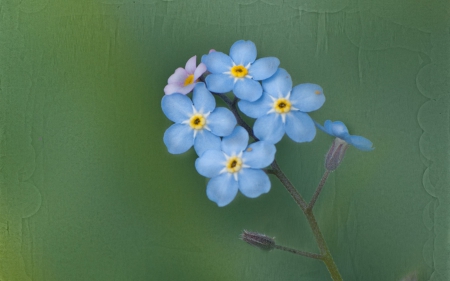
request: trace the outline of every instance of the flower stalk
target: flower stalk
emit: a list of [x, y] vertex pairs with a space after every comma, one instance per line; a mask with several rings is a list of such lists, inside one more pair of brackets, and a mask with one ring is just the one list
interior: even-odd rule
[[[294, 186], [281, 169], [275, 159], [270, 166], [272, 168], [266, 170], [266, 172], [275, 175], [280, 181], [305, 215], [314, 235], [317, 244], [320, 251], [320, 255], [314, 254], [300, 254], [304, 252], [281, 246], [273, 246], [274, 248], [305, 256], [308, 257], [322, 260], [326, 266], [331, 276], [333, 281], [339, 281], [343, 280], [329, 250], [325, 240], [321, 232], [314, 215], [312, 209], [327, 179], [330, 172], [327, 168], [310, 203], [308, 204]], [[228, 98], [223, 95], [219, 95], [230, 107], [237, 120], [240, 125], [245, 122], [241, 117], [236, 107], [236, 102], [231, 102]], [[243, 126], [251, 136], [255, 139], [252, 129], [248, 126]], [[225, 97], [228, 101], [224, 99]]]

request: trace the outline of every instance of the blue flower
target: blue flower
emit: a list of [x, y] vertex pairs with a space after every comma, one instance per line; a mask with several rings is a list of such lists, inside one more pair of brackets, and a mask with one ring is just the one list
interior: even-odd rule
[[267, 175], [261, 169], [269, 165], [273, 162], [276, 149], [274, 145], [261, 141], [253, 143], [247, 147], [249, 138], [247, 131], [238, 125], [231, 134], [223, 139], [220, 145], [214, 149], [205, 152], [195, 161], [195, 167], [200, 174], [206, 177], [211, 178], [207, 186], [207, 195], [209, 199], [215, 202], [221, 207], [227, 205], [234, 199], [239, 189], [246, 196], [253, 199], [270, 190], [271, 183]]
[[178, 93], [164, 96], [161, 103], [162, 109], [166, 116], [175, 123], [165, 131], [163, 139], [170, 153], [175, 154], [179, 154], [185, 152], [194, 145], [194, 149], [199, 156], [205, 151], [220, 145], [220, 136], [227, 136], [232, 132], [237, 123], [235, 118], [231, 111], [225, 108], [215, 108], [216, 104], [213, 96], [206, 88], [205, 83], [196, 83], [193, 95], [193, 102], [185, 95]]
[[374, 149], [372, 146], [373, 145], [371, 141], [361, 136], [350, 135], [346, 126], [343, 122], [339, 121], [334, 121], [326, 120], [323, 126], [316, 122], [316, 126], [323, 131], [330, 135], [340, 139], [353, 146], [361, 150], [366, 151], [370, 151]]
[[239, 40], [232, 45], [229, 56], [221, 52], [212, 52], [202, 57], [202, 63], [206, 64], [208, 71], [212, 73], [206, 77], [206, 83], [210, 91], [218, 93], [226, 93], [232, 90], [237, 97], [244, 100], [254, 101], [261, 97], [262, 91], [261, 85], [258, 81], [266, 79], [272, 76], [276, 71], [280, 62], [277, 58], [273, 57], [262, 58], [255, 61], [257, 54], [256, 45], [250, 41]]
[[241, 101], [237, 104], [242, 112], [252, 118], [257, 118], [253, 128], [255, 136], [261, 140], [274, 144], [280, 141], [285, 133], [293, 140], [297, 142], [308, 142], [314, 139], [316, 132], [314, 122], [306, 112], [310, 112], [319, 109], [325, 101], [325, 97], [322, 89], [319, 85], [307, 83], [298, 85], [292, 88], [292, 81], [290, 76], [285, 69], [279, 68], [273, 76], [261, 82], [264, 91], [260, 99], [254, 102], [245, 101]]

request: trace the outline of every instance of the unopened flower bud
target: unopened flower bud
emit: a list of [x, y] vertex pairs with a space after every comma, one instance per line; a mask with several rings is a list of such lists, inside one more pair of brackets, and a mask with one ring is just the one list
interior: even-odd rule
[[325, 163], [325, 168], [329, 171], [333, 171], [339, 166], [343, 159], [346, 151], [348, 147], [348, 143], [343, 140], [339, 138], [335, 138], [335, 139], [326, 156]]
[[275, 246], [276, 244], [274, 239], [265, 235], [256, 232], [252, 232], [244, 230], [242, 234], [241, 235], [241, 239], [251, 245], [254, 246], [258, 247], [264, 250], [272, 250]]

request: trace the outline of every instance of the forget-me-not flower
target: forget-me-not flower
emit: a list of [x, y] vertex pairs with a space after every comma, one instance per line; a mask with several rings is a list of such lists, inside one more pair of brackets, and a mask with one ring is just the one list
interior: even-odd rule
[[202, 62], [196, 67], [196, 56], [192, 56], [186, 63], [185, 68], [180, 68], [182, 67], [176, 69], [174, 74], [169, 77], [168, 82], [164, 89], [165, 94], [168, 95], [175, 93], [187, 94], [193, 90], [196, 83], [198, 79], [206, 70], [206, 66]]
[[215, 202], [221, 207], [227, 205], [234, 199], [239, 189], [246, 197], [254, 198], [268, 192], [271, 186], [270, 181], [266, 173], [260, 169], [269, 165], [273, 162], [276, 149], [274, 145], [261, 141], [253, 143], [248, 146], [249, 135], [244, 128], [237, 126], [229, 136], [223, 138], [221, 144], [214, 149], [205, 152], [195, 161], [195, 167], [200, 174], [206, 177], [211, 178], [207, 186], [207, 195], [209, 199]]
[[192, 102], [186, 95], [178, 93], [164, 96], [161, 103], [162, 109], [166, 116], [175, 123], [165, 131], [163, 139], [170, 153], [175, 154], [185, 153], [192, 145], [199, 156], [205, 151], [221, 144], [220, 136], [227, 136], [232, 132], [237, 122], [232, 112], [225, 108], [220, 107], [216, 108], [215, 100], [211, 93], [207, 90], [205, 84], [201, 82], [195, 85]]
[[248, 116], [257, 119], [254, 124], [254, 135], [261, 140], [274, 144], [280, 141], [285, 133], [293, 140], [297, 142], [308, 142], [314, 139], [316, 132], [314, 122], [307, 113], [319, 109], [325, 101], [325, 97], [322, 89], [319, 85], [307, 83], [298, 85], [292, 88], [292, 81], [290, 76], [285, 69], [279, 68], [273, 76], [261, 82], [264, 91], [260, 99], [254, 102], [245, 101], [241, 100], [238, 104], [241, 111]]
[[329, 171], [333, 171], [339, 166], [343, 159], [346, 151], [349, 145], [352, 145], [361, 150], [365, 151], [369, 151], [373, 150], [372, 143], [371, 141], [361, 136], [350, 135], [347, 128], [343, 122], [339, 121], [332, 122], [328, 120], [324, 122], [324, 126], [322, 126], [316, 122], [317, 127], [328, 134], [332, 136], [336, 137], [332, 145], [327, 153], [325, 160], [325, 168]]
[[316, 122], [317, 127], [328, 134], [335, 137], [340, 139], [353, 146], [361, 150], [366, 151], [370, 151], [374, 149], [372, 146], [373, 145], [371, 141], [364, 137], [355, 135], [350, 135], [346, 126], [343, 122], [339, 121], [334, 121], [326, 120], [323, 126]]
[[218, 93], [226, 93], [232, 90], [237, 97], [244, 100], [253, 101], [257, 100], [262, 95], [262, 88], [258, 81], [266, 79], [272, 76], [276, 71], [280, 62], [278, 58], [272, 57], [261, 58], [256, 61], [257, 51], [255, 44], [250, 41], [239, 40], [232, 45], [229, 56], [221, 52], [212, 52], [202, 57], [202, 62], [206, 65], [208, 70], [211, 74], [206, 77], [206, 83], [209, 90]]

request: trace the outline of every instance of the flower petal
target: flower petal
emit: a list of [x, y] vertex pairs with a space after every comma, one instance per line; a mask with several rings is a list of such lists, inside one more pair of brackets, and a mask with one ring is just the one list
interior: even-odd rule
[[243, 127], [239, 126], [237, 126], [229, 136], [223, 138], [222, 141], [221, 147], [222, 151], [226, 153], [228, 156], [237, 155], [241, 152], [246, 148], [248, 144], [249, 136], [247, 132]]
[[226, 206], [236, 197], [239, 187], [238, 182], [234, 180], [230, 173], [225, 173], [211, 179], [208, 183], [206, 192], [209, 199], [214, 202], [220, 207]]
[[206, 72], [207, 69], [205, 64], [204, 63], [200, 63], [197, 67], [194, 72], [194, 81], [196, 81], [202, 74]]
[[179, 89], [178, 88], [178, 93], [180, 93], [184, 95], [185, 95], [191, 92], [194, 88], [195, 84], [189, 84], [189, 85], [182, 87]]
[[288, 93], [292, 90], [292, 81], [291, 77], [288, 72], [284, 69], [283, 68], [279, 68], [275, 73], [274, 75], [267, 79], [263, 81], [262, 82], [262, 86], [265, 92], [266, 92], [270, 95], [276, 98], [286, 97]]
[[280, 115], [273, 113], [271, 114], [265, 115], [261, 117], [256, 120], [253, 128], [255, 136], [261, 140], [273, 144], [279, 142], [282, 138], [285, 132], [285, 128]]
[[303, 83], [305, 84], [300, 84], [296, 86], [292, 89], [291, 100], [293, 106], [303, 112], [310, 112], [319, 109], [323, 105], [325, 101], [325, 97], [322, 89], [319, 85], [315, 84], [307, 83]]
[[273, 101], [272, 100], [267, 93], [263, 92], [262, 96], [257, 100], [253, 102], [242, 100], [238, 102], [239, 109], [246, 115], [252, 118], [258, 118], [266, 114], [271, 109], [273, 105]]
[[185, 66], [185, 71], [186, 69], [187, 74], [194, 74], [196, 67], [196, 56], [194, 56], [190, 58], [187, 62]]
[[216, 103], [215, 99], [211, 93], [209, 92], [204, 83], [200, 82], [195, 85], [193, 96], [193, 103], [196, 110], [201, 113], [205, 114], [210, 112], [214, 110]]
[[168, 82], [170, 84], [178, 84], [183, 85], [185, 81], [185, 80], [188, 76], [188, 74], [185, 69], [184, 69], [180, 67], [175, 70], [174, 74], [173, 74], [169, 77]]
[[194, 142], [194, 148], [198, 156], [202, 156], [203, 153], [208, 150], [219, 150], [220, 152], [221, 142], [221, 138], [206, 130], [201, 130], [197, 132]]
[[349, 135], [348, 129], [344, 123], [340, 121], [328, 122], [330, 120], [327, 120], [325, 125], [329, 127], [333, 136], [338, 137], [342, 139]]
[[194, 142], [193, 131], [189, 126], [182, 124], [174, 124], [165, 131], [164, 135], [163, 140], [169, 152], [173, 154], [180, 154], [185, 152], [192, 146]]
[[211, 92], [220, 93], [226, 93], [232, 90], [234, 86], [234, 82], [233, 78], [230, 77], [230, 75], [224, 74], [211, 74], [206, 77], [206, 81], [207, 87]]
[[219, 175], [221, 170], [225, 167], [226, 161], [225, 157], [222, 151], [218, 150], [206, 150], [195, 162], [195, 167], [199, 174], [206, 177], [210, 178], [215, 177]]
[[236, 65], [241, 65], [246, 66], [250, 63], [252, 63], [255, 61], [257, 54], [257, 50], [255, 44], [251, 41], [249, 41], [239, 40], [232, 45], [230, 49], [230, 56]]
[[262, 170], [256, 169], [243, 169], [239, 176], [239, 189], [241, 193], [250, 198], [255, 198], [261, 195], [261, 194], [266, 193], [270, 190], [271, 185], [270, 181], [268, 177]]
[[309, 142], [313, 140], [315, 136], [316, 132], [316, 128], [314, 122], [308, 114], [303, 112], [297, 111], [291, 111], [291, 113], [286, 115], [286, 134], [293, 140], [297, 142]]
[[275, 57], [265, 57], [267, 58], [262, 58], [255, 61], [251, 66], [249, 70], [249, 75], [255, 80], [263, 80], [269, 78], [276, 73], [277, 70], [280, 63], [279, 59]]
[[[324, 132], [328, 134], [333, 136], [332, 131], [330, 127], [331, 120], [330, 122], [330, 120], [326, 120], [324, 126], [323, 126], [319, 123], [315, 121], [314, 120], [316, 127], [317, 127]], [[328, 123], [328, 127], [327, 125]]]
[[244, 164], [257, 169], [263, 168], [269, 166], [273, 162], [276, 151], [276, 147], [272, 144], [263, 141], [259, 141], [252, 144], [244, 151], [243, 156], [243, 160]]
[[175, 93], [171, 95], [166, 95], [162, 98], [161, 105], [163, 111], [166, 116], [173, 122], [180, 123], [190, 118], [192, 114], [192, 102], [188, 97], [178, 93]]
[[237, 97], [244, 100], [251, 101], [255, 101], [261, 97], [262, 93], [262, 88], [259, 82], [256, 81], [248, 78], [243, 78], [245, 79], [240, 79], [235, 83], [233, 91], [236, 96]]
[[177, 84], [167, 84], [164, 89], [164, 91], [166, 95], [170, 95], [176, 93], [180, 93], [180, 91], [183, 87]]
[[349, 145], [350, 144], [361, 150], [366, 151], [370, 151], [374, 149], [372, 146], [373, 145], [371, 141], [361, 136], [352, 135], [349, 139], [350, 139]]
[[214, 110], [207, 119], [207, 125], [211, 130], [212, 133], [218, 136], [227, 136], [233, 132], [233, 130], [237, 123], [236, 118], [230, 110], [226, 108], [219, 107]]
[[232, 59], [227, 55], [221, 52], [212, 52], [207, 55], [203, 55], [201, 60], [206, 66], [208, 71], [214, 74], [216, 74], [226, 72], [230, 70], [233, 65]]

